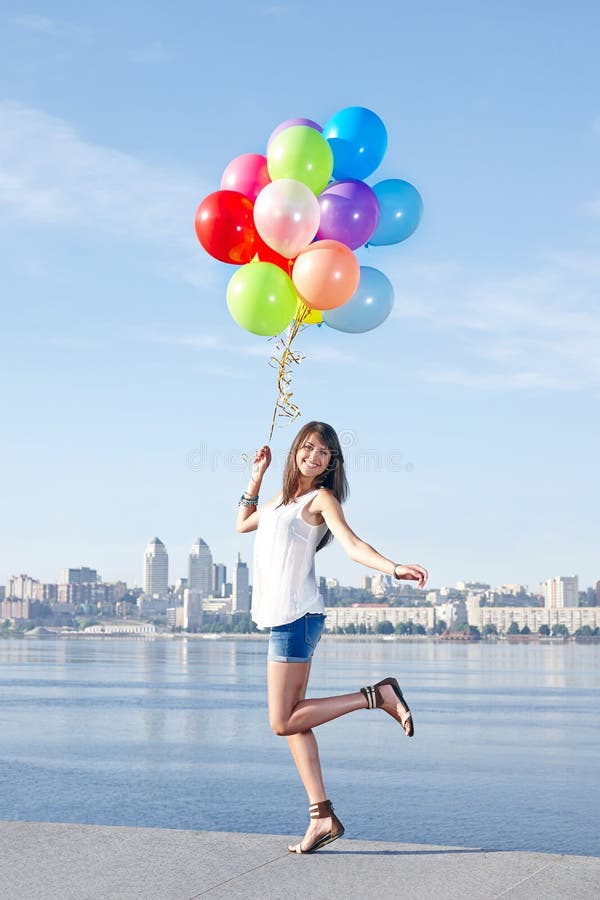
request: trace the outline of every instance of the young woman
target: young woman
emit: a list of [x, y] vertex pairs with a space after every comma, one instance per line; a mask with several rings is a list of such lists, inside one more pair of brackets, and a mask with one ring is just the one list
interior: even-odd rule
[[414, 580], [422, 588], [428, 576], [423, 566], [395, 564], [359, 538], [347, 524], [341, 506], [348, 492], [342, 450], [334, 428], [322, 422], [310, 422], [301, 429], [292, 444], [285, 467], [282, 491], [272, 500], [258, 508], [259, 493], [263, 477], [271, 461], [270, 447], [264, 446], [255, 454], [250, 482], [240, 501], [236, 530], [243, 533], [256, 530], [253, 579], [252, 618], [259, 628], [270, 628], [268, 659], [268, 701], [270, 725], [275, 734], [285, 736], [308, 796], [310, 821], [302, 842], [288, 848], [293, 853], [311, 853], [341, 836], [345, 831], [326, 795], [313, 728], [355, 710], [381, 708], [399, 723], [409, 737], [415, 733], [411, 712], [395, 678], [388, 678], [350, 694], [317, 699], [305, 699], [312, 658], [324, 627], [324, 604], [317, 588], [314, 569], [314, 553], [335, 537], [352, 560], [399, 579]]

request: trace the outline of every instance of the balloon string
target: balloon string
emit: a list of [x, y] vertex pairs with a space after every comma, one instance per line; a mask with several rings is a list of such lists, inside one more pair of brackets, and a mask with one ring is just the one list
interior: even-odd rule
[[275, 347], [279, 354], [271, 357], [270, 364], [278, 369], [277, 382], [278, 396], [274, 407], [269, 435], [267, 443], [271, 441], [277, 417], [287, 418], [290, 424], [301, 415], [301, 411], [293, 400], [293, 393], [291, 389], [292, 375], [292, 365], [301, 363], [304, 358], [301, 354], [292, 350], [292, 344], [310, 311], [306, 305], [299, 301], [295, 317], [287, 330], [286, 337], [277, 339]]

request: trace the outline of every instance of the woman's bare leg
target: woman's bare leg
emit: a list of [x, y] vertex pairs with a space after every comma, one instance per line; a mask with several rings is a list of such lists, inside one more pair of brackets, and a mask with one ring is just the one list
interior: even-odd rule
[[[308, 797], [309, 804], [324, 801], [327, 797], [322, 775], [318, 747], [312, 728], [357, 709], [366, 708], [367, 702], [361, 691], [353, 694], [310, 700], [305, 699], [311, 663], [285, 663], [268, 661], [268, 693], [270, 722], [273, 732], [285, 736]], [[333, 820], [329, 818], [311, 819], [301, 844], [301, 848], [309, 847], [318, 839], [332, 830]]]
[[308, 731], [312, 728], [356, 710], [367, 708], [367, 700], [360, 691], [354, 693], [318, 699], [305, 699], [306, 686], [311, 663], [285, 663], [268, 661], [268, 681], [269, 713], [271, 728], [277, 735], [288, 736]]
[[[269, 713], [272, 726], [280, 724], [282, 714], [288, 713], [300, 702], [304, 700], [310, 672], [311, 663], [288, 663], [268, 662], [268, 683]], [[307, 794], [309, 805], [327, 799], [322, 774], [317, 742], [313, 732], [309, 730], [286, 735], [286, 739], [299, 774]], [[332, 829], [332, 819], [323, 819], [311, 820], [300, 846], [306, 848]], [[290, 846], [289, 850], [296, 850], [295, 846]]]
[[[311, 729], [353, 711], [367, 708], [366, 698], [361, 692], [324, 698], [305, 699], [311, 663], [291, 663], [268, 661], [268, 695], [269, 717], [272, 730], [279, 735], [286, 736], [293, 758], [306, 791], [310, 805], [327, 799], [322, 776], [317, 741]], [[311, 820], [301, 844], [305, 848], [332, 829], [331, 818]], [[401, 709], [392, 688], [386, 685], [379, 688], [385, 700], [382, 709]]]
[[[268, 688], [269, 712], [272, 729], [280, 735], [278, 720], [289, 717], [289, 710], [304, 700], [311, 666], [310, 662], [302, 663], [288, 663], [268, 662]], [[325, 800], [326, 796], [321, 769], [317, 741], [311, 729], [287, 735], [286, 739], [307, 794], [309, 804]]]

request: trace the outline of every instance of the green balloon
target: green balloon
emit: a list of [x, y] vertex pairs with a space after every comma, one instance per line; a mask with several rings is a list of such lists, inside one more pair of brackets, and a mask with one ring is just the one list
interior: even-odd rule
[[304, 183], [317, 195], [324, 189], [331, 177], [333, 170], [333, 153], [327, 140], [313, 128], [305, 126], [293, 126], [284, 130], [272, 141], [267, 154], [267, 166], [269, 175], [272, 181], [282, 178], [290, 178]]
[[294, 315], [298, 298], [292, 280], [284, 271], [274, 264], [266, 262], [250, 262], [237, 270], [230, 280], [227, 289], [227, 303], [230, 313], [237, 324], [251, 333], [264, 336], [273, 336], [282, 332], [289, 324]]

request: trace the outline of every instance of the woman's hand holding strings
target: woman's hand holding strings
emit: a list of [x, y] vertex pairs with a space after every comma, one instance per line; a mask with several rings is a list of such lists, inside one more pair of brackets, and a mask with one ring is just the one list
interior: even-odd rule
[[256, 486], [260, 486], [263, 477], [272, 460], [271, 451], [269, 445], [264, 445], [263, 447], [256, 451], [253, 461], [251, 480]]

